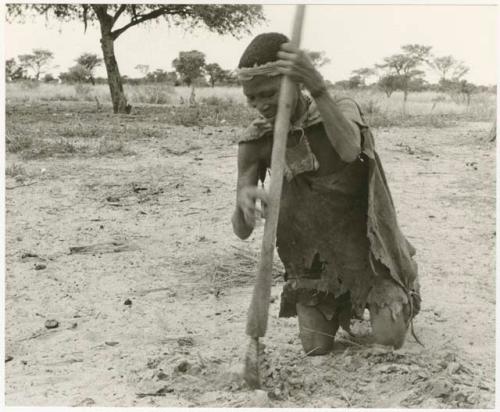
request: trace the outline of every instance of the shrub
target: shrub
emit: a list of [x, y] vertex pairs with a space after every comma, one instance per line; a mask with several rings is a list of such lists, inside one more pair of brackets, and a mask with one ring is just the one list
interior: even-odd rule
[[164, 85], [163, 87], [159, 86], [145, 85], [143, 86], [135, 87], [131, 90], [130, 97], [132, 103], [160, 104], [171, 104], [174, 102], [174, 98], [175, 92], [172, 86]]
[[92, 101], [93, 99], [92, 94], [91, 96], [92, 90], [91, 86], [85, 84], [79, 83], [78, 83], [74, 85], [75, 93], [78, 98], [77, 100]]
[[95, 153], [97, 155], [102, 156], [115, 153], [120, 153], [124, 155], [131, 155], [136, 153], [127, 149], [123, 141], [119, 140], [114, 140], [107, 138], [102, 138], [99, 142], [96, 148]]
[[12, 177], [21, 176], [26, 176], [27, 174], [25, 169], [22, 165], [16, 164], [14, 164], [11, 166], [6, 167], [5, 171], [5, 175], [8, 176]]
[[33, 139], [31, 136], [21, 135], [14, 135], [14, 136], [7, 134], [6, 137], [6, 146], [7, 152], [15, 153], [31, 148], [33, 145]]
[[26, 90], [35, 90], [39, 88], [40, 86], [40, 82], [33, 80], [25, 80], [21, 82], [20, 83], [21, 89]]

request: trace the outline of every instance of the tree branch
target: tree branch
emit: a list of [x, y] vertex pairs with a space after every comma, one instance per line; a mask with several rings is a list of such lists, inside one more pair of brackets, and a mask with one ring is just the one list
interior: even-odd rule
[[120, 6], [120, 7], [117, 11], [115, 15], [113, 16], [112, 20], [112, 24], [114, 25], [120, 16], [126, 9], [127, 5], [124, 4]]
[[151, 12], [145, 15], [134, 20], [132, 20], [127, 24], [121, 28], [113, 31], [112, 32], [111, 34], [113, 39], [114, 40], [125, 31], [131, 27], [132, 27], [141, 23], [148, 20], [154, 19], [161, 16], [165, 14], [167, 14], [168, 10], [161, 8], [163, 9], [158, 9]]

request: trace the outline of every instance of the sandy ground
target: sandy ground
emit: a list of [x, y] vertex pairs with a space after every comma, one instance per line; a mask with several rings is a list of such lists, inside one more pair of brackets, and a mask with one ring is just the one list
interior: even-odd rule
[[[302, 353], [295, 319], [277, 319], [281, 281], [276, 275], [261, 369], [265, 392], [251, 392], [241, 380], [239, 370], [248, 340], [244, 330], [262, 234], [262, 225], [247, 242], [237, 239], [230, 226], [236, 176], [236, 146], [231, 143], [239, 129], [228, 127], [191, 128], [159, 126], [160, 134], [139, 137], [127, 143], [136, 155], [95, 157], [76, 156], [25, 161], [15, 154], [7, 154], [7, 165], [22, 164], [32, 176], [21, 183], [11, 176], [6, 178], [6, 402], [8, 406], [230, 406], [494, 408], [495, 390], [495, 145], [487, 141], [488, 123], [465, 123], [445, 128], [377, 129], [377, 143], [396, 203], [401, 226], [418, 251], [423, 301], [422, 311], [415, 320], [415, 332], [425, 344], [423, 348], [410, 335], [401, 351], [360, 343], [339, 332], [334, 352], [327, 356], [308, 358]], [[367, 332], [367, 320], [353, 325], [360, 335]], [[59, 323], [56, 328], [46, 328], [52, 319]]]

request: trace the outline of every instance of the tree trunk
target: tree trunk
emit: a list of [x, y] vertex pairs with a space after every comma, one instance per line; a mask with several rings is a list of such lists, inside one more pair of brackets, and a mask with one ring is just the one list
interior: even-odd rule
[[103, 52], [104, 62], [106, 69], [108, 83], [110, 90], [114, 113], [130, 113], [131, 107], [127, 102], [124, 92], [122, 81], [114, 51], [114, 39], [111, 32], [113, 23], [113, 19], [106, 11], [108, 5], [92, 5], [93, 8], [98, 18], [101, 32], [101, 47]]
[[193, 82], [191, 85], [191, 88], [192, 86], [191, 93], [189, 98], [189, 102], [190, 106], [195, 106], [196, 104], [196, 100], [195, 87]]
[[124, 92], [122, 81], [118, 66], [114, 52], [114, 41], [110, 35], [104, 35], [101, 39], [101, 45], [106, 69], [113, 107], [114, 113], [130, 113], [131, 107], [127, 102]]

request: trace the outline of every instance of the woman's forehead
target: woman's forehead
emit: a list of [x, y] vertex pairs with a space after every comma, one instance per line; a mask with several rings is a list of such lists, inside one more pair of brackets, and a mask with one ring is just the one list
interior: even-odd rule
[[255, 76], [250, 80], [242, 82], [243, 90], [245, 94], [254, 93], [264, 90], [279, 87], [280, 84], [281, 76]]

